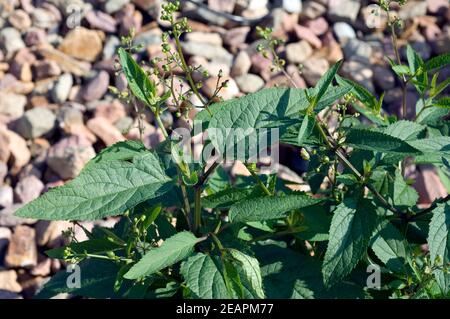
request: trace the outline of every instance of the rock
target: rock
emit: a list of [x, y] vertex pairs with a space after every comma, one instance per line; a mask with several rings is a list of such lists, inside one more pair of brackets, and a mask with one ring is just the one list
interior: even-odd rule
[[3, 256], [3, 254], [6, 249], [8, 245], [12, 234], [10, 229], [6, 227], [0, 227], [0, 265], [2, 264]]
[[333, 29], [335, 36], [336, 34], [337, 40], [341, 43], [343, 43], [345, 39], [349, 39], [356, 38], [356, 34], [353, 28], [348, 23], [344, 22], [338, 22], [333, 25]]
[[300, 13], [302, 10], [302, 1], [300, 0], [283, 0], [283, 9], [290, 13]]
[[117, 23], [115, 19], [111, 16], [110, 15], [100, 11], [96, 10], [91, 10], [86, 13], [84, 17], [87, 21], [92, 29], [98, 29], [107, 32], [112, 33], [116, 32], [116, 25]]
[[343, 45], [343, 50], [346, 60], [350, 60], [357, 61], [364, 63], [370, 63], [370, 59], [372, 55], [372, 47], [367, 43], [363, 41], [356, 39], [350, 39]]
[[162, 33], [160, 29], [152, 29], [144, 32], [140, 32], [134, 39], [133, 44], [136, 45], [141, 45], [144, 47], [148, 47], [152, 45], [161, 45], [162, 37]]
[[263, 87], [265, 83], [263, 79], [257, 75], [253, 74], [245, 74], [234, 78], [238, 86], [242, 92], [247, 93], [252, 93], [257, 91]]
[[39, 7], [34, 9], [31, 13], [32, 22], [33, 26], [38, 28], [45, 29], [54, 29], [58, 24], [61, 19], [61, 17], [56, 14], [56, 12], [51, 11], [44, 8]]
[[83, 117], [83, 113], [78, 109], [74, 107], [68, 106], [63, 106], [59, 111], [57, 117], [57, 121], [59, 126], [65, 133], [73, 135], [82, 136], [92, 143], [96, 142], [96, 138], [84, 125]]
[[107, 102], [100, 105], [96, 107], [95, 112], [95, 117], [102, 117], [106, 119], [111, 123], [115, 123], [116, 122], [121, 118], [126, 117], [126, 111], [124, 105], [118, 100], [116, 99], [111, 102]]
[[303, 40], [302, 41], [295, 43], [291, 43], [286, 46], [286, 54], [287, 60], [291, 63], [297, 64], [301, 63], [305, 61], [312, 55], [313, 51], [312, 47], [310, 45], [307, 41]]
[[35, 230], [29, 226], [20, 225], [15, 227], [14, 231], [11, 237], [7, 252], [5, 256], [5, 265], [13, 268], [17, 267], [26, 268], [31, 268], [37, 265], [37, 249], [35, 241]]
[[124, 6], [130, 2], [130, 0], [107, 0], [105, 4], [104, 5], [105, 11], [110, 14], [114, 13], [118, 11], [124, 7]]
[[1, 172], [0, 177], [2, 176], [4, 177], [0, 179], [0, 184], [4, 183], [3, 182], [3, 179], [7, 174], [3, 174], [4, 167], [6, 167], [6, 171], [7, 171], [7, 167], [6, 163], [8, 162], [10, 156], [9, 141], [9, 140], [6, 135], [0, 134], [0, 162]]
[[3, 208], [11, 206], [13, 203], [13, 190], [10, 186], [6, 185], [2, 185], [4, 186], [0, 186], [0, 208]]
[[252, 64], [250, 57], [246, 51], [240, 51], [236, 57], [233, 64], [231, 71], [231, 75], [234, 76], [238, 76], [243, 75], [249, 72], [250, 69]]
[[199, 32], [189, 32], [191, 33], [187, 33], [185, 37], [185, 41], [192, 42], [203, 43], [218, 46], [222, 46], [222, 39], [219, 34], [215, 33]]
[[110, 36], [106, 39], [102, 54], [103, 59], [107, 60], [111, 59], [115, 56], [117, 48], [120, 46], [120, 41], [118, 37], [114, 36]]
[[450, 26], [445, 26], [442, 31], [442, 32], [438, 37], [434, 43], [432, 43], [433, 48], [436, 54], [444, 54], [449, 52], [450, 50]]
[[102, 42], [104, 37], [103, 33], [96, 31], [90, 30], [83, 27], [77, 27], [69, 32], [59, 46], [58, 49], [64, 53], [75, 58], [91, 62], [95, 61], [102, 50]]
[[39, 80], [40, 79], [42, 79], [50, 77], [59, 76], [61, 73], [61, 69], [58, 64], [54, 61], [39, 61], [34, 64], [34, 70], [35, 78]]
[[125, 139], [121, 132], [112, 124], [106, 119], [102, 117], [91, 118], [87, 123], [87, 128], [104, 142], [107, 147], [114, 144]]
[[226, 50], [222, 47], [209, 44], [194, 42], [182, 42], [182, 48], [184, 53], [188, 55], [195, 56], [199, 56], [204, 57], [208, 59], [213, 60], [224, 63], [231, 67], [233, 59], [233, 55], [232, 55]]
[[426, 0], [427, 6], [428, 11], [432, 14], [437, 15], [443, 15], [449, 8], [449, 4], [448, 0]]
[[10, 169], [10, 173], [14, 175], [20, 171], [20, 169], [28, 163], [31, 157], [31, 154], [27, 146], [26, 142], [21, 136], [10, 130], [4, 129], [0, 125], [0, 136], [2, 136], [8, 141], [8, 145], [10, 152], [12, 160], [12, 165]]
[[87, 162], [95, 156], [95, 151], [89, 141], [85, 137], [79, 136], [70, 136], [70, 137], [61, 139], [60, 141], [51, 147], [48, 153], [47, 165], [63, 179], [70, 179], [76, 177]]
[[383, 91], [393, 89], [395, 86], [395, 77], [393, 73], [389, 69], [379, 66], [375, 66], [373, 72], [374, 77], [373, 79], [375, 84]]
[[30, 271], [30, 274], [34, 276], [43, 277], [48, 276], [51, 272], [51, 265], [52, 263], [50, 258], [47, 258], [43, 256], [39, 256], [38, 260], [38, 264]]
[[28, 139], [39, 137], [48, 133], [54, 128], [55, 124], [56, 117], [49, 109], [41, 107], [36, 107], [32, 109], [27, 111], [18, 121], [16, 129], [19, 134], [25, 138]]
[[62, 103], [66, 101], [69, 96], [71, 88], [72, 88], [73, 84], [73, 79], [71, 74], [69, 73], [63, 73], [58, 79], [55, 83], [51, 92], [51, 96], [54, 102], [57, 103]]
[[309, 43], [314, 47], [318, 49], [322, 47], [322, 43], [320, 39], [316, 36], [312, 30], [306, 27], [300, 25], [296, 25], [294, 29], [297, 36], [300, 40], [305, 40]]
[[311, 30], [314, 34], [314, 35], [319, 36], [324, 35], [327, 31], [329, 27], [328, 23], [325, 18], [321, 17], [318, 18], [313, 20], [309, 20], [304, 23], [307, 28]]
[[18, 201], [25, 204], [37, 198], [41, 194], [45, 187], [43, 183], [42, 183], [40, 179], [33, 175], [29, 175], [22, 179], [18, 182], [15, 188], [15, 195]]
[[8, 93], [0, 91], [0, 115], [6, 115], [12, 119], [16, 119], [20, 117], [24, 114], [24, 109], [27, 102], [26, 96], [12, 93]]
[[364, 63], [358, 62], [360, 61], [351, 60], [349, 61], [345, 61], [342, 66], [341, 69], [342, 74], [357, 82], [362, 85], [371, 92], [375, 92], [374, 87], [372, 81], [373, 76], [373, 72], [371, 68]]
[[46, 34], [44, 30], [37, 28], [33, 27], [26, 31], [24, 40], [26, 45], [28, 46], [32, 46], [41, 44], [45, 42], [46, 40]]
[[12, 227], [23, 224], [32, 224], [36, 222], [35, 220], [31, 219], [26, 219], [14, 216], [14, 214], [18, 209], [22, 207], [22, 204], [15, 204], [11, 206], [0, 210], [0, 226], [11, 227]]
[[20, 285], [17, 280], [17, 275], [15, 271], [13, 270], [2, 270], [4, 271], [0, 271], [0, 290], [7, 291], [14, 293], [15, 292], [17, 293], [22, 291], [22, 287]]
[[48, 245], [53, 247], [55, 243], [61, 239], [62, 232], [73, 226], [73, 224], [69, 222], [65, 221], [38, 221], [35, 226], [36, 234], [36, 241], [39, 246], [44, 246]]
[[234, 10], [236, 2], [235, 0], [208, 0], [208, 6], [212, 9], [216, 11], [223, 12], [232, 13]]
[[22, 32], [26, 30], [31, 27], [32, 22], [30, 17], [27, 12], [24, 11], [20, 9], [18, 9], [13, 12], [8, 18], [8, 20], [11, 25], [18, 30]]
[[130, 117], [128, 116], [120, 118], [118, 121], [117, 120], [114, 124], [114, 125], [123, 135], [127, 135], [127, 134], [133, 126], [134, 122], [134, 120]]
[[251, 29], [250, 27], [246, 26], [241, 26], [243, 27], [238, 27], [226, 30], [225, 34], [223, 36], [223, 42], [231, 48], [229, 49], [233, 52], [237, 51], [236, 50], [245, 48], [247, 46], [246, 41], [246, 39]]
[[[1, 185], [4, 181], [4, 180], [8, 173], [8, 167], [5, 160], [5, 162], [2, 162], [2, 158], [0, 154], [0, 183]], [[2, 146], [1, 142], [0, 144], [0, 148]], [[9, 152], [8, 154], [8, 159], [9, 157]], [[1, 155], [1, 150], [0, 153]]]
[[[225, 101], [226, 100], [236, 97], [239, 93], [239, 89], [235, 81], [231, 78], [224, 77], [220, 80], [219, 84], [220, 86], [223, 82], [228, 81], [228, 86], [226, 87], [221, 89], [218, 95], [222, 97]], [[213, 95], [216, 88], [217, 83], [218, 79], [217, 77], [211, 77], [207, 80], [206, 80], [202, 88], [202, 90], [207, 96], [211, 98]]]
[[421, 166], [417, 173], [416, 182], [415, 180], [414, 188], [418, 191], [419, 195], [419, 203], [424, 204], [431, 204], [435, 200], [439, 198], [444, 197], [448, 195], [448, 193], [435, 170], [432, 166], [425, 165]]
[[19, 31], [11, 27], [7, 27], [0, 30], [0, 47], [3, 47], [6, 53], [6, 57], [8, 58], [12, 57], [15, 52], [25, 47], [25, 44], [22, 39]]
[[307, 83], [311, 86], [315, 86], [318, 81], [324, 73], [328, 70], [329, 66], [329, 64], [327, 60], [323, 58], [310, 58], [303, 62], [303, 65], [302, 74]]
[[109, 75], [106, 71], [102, 70], [84, 86], [81, 93], [84, 100], [88, 102], [100, 99], [107, 92], [109, 84], [110, 79]]
[[407, 1], [405, 5], [401, 6], [399, 13], [399, 17], [403, 20], [406, 20], [414, 18], [414, 17], [425, 16], [427, 11], [427, 1], [413, 1], [409, 0], [411, 1]]
[[71, 56], [67, 55], [60, 51], [55, 49], [50, 46], [45, 45], [38, 48], [38, 52], [47, 59], [55, 61], [58, 64], [62, 71], [78, 76], [83, 76], [89, 71], [91, 67], [89, 63], [82, 62], [72, 58]]
[[24, 298], [20, 295], [19, 294], [4, 290], [0, 290], [0, 299], [22, 299]]
[[315, 19], [323, 15], [326, 11], [326, 7], [322, 4], [314, 0], [308, 0], [303, 4], [303, 8], [302, 15], [309, 19]]
[[338, 21], [355, 22], [361, 5], [360, 1], [354, 0], [328, 0], [328, 16], [332, 22]]

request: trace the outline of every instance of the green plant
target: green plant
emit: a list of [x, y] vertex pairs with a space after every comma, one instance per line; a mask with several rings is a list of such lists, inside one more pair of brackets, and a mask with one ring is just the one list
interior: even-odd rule
[[[206, 298], [449, 298], [450, 214], [449, 196], [437, 200], [427, 209], [417, 207], [418, 195], [404, 175], [406, 165], [427, 163], [438, 167], [445, 176], [450, 170], [450, 151], [449, 122], [444, 119], [450, 107], [449, 98], [440, 95], [449, 84], [448, 78], [438, 85], [438, 70], [450, 63], [450, 55], [446, 54], [424, 62], [411, 47], [407, 47], [408, 66], [391, 60], [393, 69], [405, 84], [412, 83], [421, 96], [412, 121], [382, 114], [382, 101], [360, 85], [337, 75], [341, 62], [334, 65], [312, 89], [271, 88], [230, 101], [220, 101], [220, 89], [227, 85], [219, 82], [213, 97], [209, 102], [199, 93], [200, 85], [194, 82], [193, 74], [202, 70], [187, 65], [181, 50], [180, 35], [190, 30], [185, 20], [176, 21], [172, 16], [178, 4], [169, 3], [164, 9], [162, 18], [170, 22], [173, 28], [163, 36], [164, 59], [155, 60], [153, 67], [143, 67], [130, 56], [133, 49], [130, 38], [124, 38], [124, 47], [118, 51], [121, 68], [127, 78], [129, 91], [115, 93], [135, 104], [141, 103], [152, 112], [166, 140], [150, 151], [139, 141], [120, 142], [101, 151], [73, 181], [51, 190], [18, 211], [17, 216], [50, 220], [66, 220], [77, 221], [96, 220], [110, 216], [122, 216], [114, 228], [96, 227], [91, 231], [84, 230], [89, 240], [81, 242], [73, 240], [65, 247], [47, 251], [48, 256], [80, 265], [81, 286], [72, 288], [65, 284], [70, 273], [62, 271], [55, 275], [39, 293], [40, 297], [49, 297], [61, 292], [96, 298], [165, 298], [169, 297]], [[280, 142], [302, 148], [299, 155], [310, 162], [305, 177], [309, 191], [294, 191], [275, 174], [261, 175], [255, 162], [248, 159], [252, 143], [244, 143], [243, 160], [250, 174], [232, 180], [220, 163], [192, 162], [183, 150], [180, 140], [170, 136], [161, 120], [161, 115], [170, 106], [183, 116], [191, 106], [187, 98], [195, 94], [204, 105], [193, 124], [210, 133], [209, 145], [219, 154], [227, 153], [252, 138], [252, 129], [277, 129]], [[173, 69], [180, 67], [190, 88], [184, 95], [173, 89]], [[367, 286], [367, 265], [379, 265], [382, 286], [375, 288]], [[269, 30], [262, 30], [263, 37], [270, 42], [269, 50], [276, 55]], [[164, 86], [166, 94], [157, 95], [157, 86]], [[284, 63], [277, 57], [275, 68], [283, 68]], [[332, 117], [338, 120], [334, 128], [327, 124]], [[239, 130], [239, 135], [230, 137], [232, 130]]]

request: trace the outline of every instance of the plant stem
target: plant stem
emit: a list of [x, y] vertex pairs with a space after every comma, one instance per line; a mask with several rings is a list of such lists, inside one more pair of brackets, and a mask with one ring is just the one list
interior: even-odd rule
[[251, 174], [254, 179], [263, 190], [268, 196], [271, 196], [274, 195], [270, 192], [266, 186], [259, 177], [252, 169], [247, 169], [249, 170]]
[[254, 238], [250, 240], [251, 243], [276, 237], [298, 233], [305, 230], [305, 227], [303, 227], [299, 226], [301, 227], [290, 228], [278, 232], [272, 233], [268, 233]]
[[446, 195], [448, 196], [441, 198], [437, 200], [433, 203], [427, 208], [413, 215], [409, 216], [408, 221], [411, 221], [416, 220], [421, 217], [431, 212], [436, 208], [438, 204], [448, 202], [446, 201], [450, 201], [450, 195]]
[[213, 233], [209, 233], [209, 234], [219, 250], [221, 251], [225, 249], [224, 248], [217, 236]]
[[165, 128], [163, 124], [159, 113], [160, 111], [158, 108], [155, 113], [154, 111], [155, 119], [162, 132], [165, 139], [169, 138], [168, 137], [168, 134], [166, 129]]
[[201, 186], [197, 186], [196, 184], [195, 188], [195, 192], [194, 213], [194, 231], [196, 234], [201, 226], [201, 193], [202, 189]]

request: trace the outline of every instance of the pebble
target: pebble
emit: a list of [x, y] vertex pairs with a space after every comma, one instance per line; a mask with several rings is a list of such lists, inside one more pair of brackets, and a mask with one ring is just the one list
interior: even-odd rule
[[124, 117], [126, 117], [127, 113], [125, 107], [119, 100], [116, 99], [111, 102], [108, 101], [99, 105], [96, 107], [94, 116], [97, 117], [102, 117], [106, 119], [111, 123], [115, 123], [116, 122], [120, 119]]
[[45, 187], [39, 178], [34, 175], [29, 175], [22, 179], [16, 184], [15, 190], [15, 195], [18, 201], [25, 204], [37, 198], [41, 194]]
[[187, 33], [185, 37], [185, 41], [192, 42], [203, 43], [218, 46], [222, 46], [222, 40], [221, 36], [217, 33], [197, 32], [189, 32], [191, 33]]
[[183, 52], [188, 55], [196, 56], [200, 56], [208, 59], [217, 61], [225, 64], [231, 67], [233, 59], [233, 55], [226, 50], [222, 47], [214, 45], [202, 43], [194, 42], [182, 42]]
[[[220, 80], [219, 84], [220, 86], [223, 82], [228, 80], [228, 85], [226, 88], [222, 88], [219, 93], [218, 95], [224, 99], [224, 100], [228, 100], [233, 98], [237, 96], [239, 93], [239, 89], [235, 81], [231, 78], [224, 77]], [[206, 80], [202, 88], [202, 90], [208, 97], [212, 97], [216, 89], [218, 78], [214, 76]]]
[[312, 58], [308, 59], [302, 63], [303, 65], [302, 74], [307, 83], [311, 86], [315, 86], [318, 81], [321, 77], [329, 68], [329, 64], [327, 60], [323, 58]]
[[6, 129], [2, 129], [0, 125], [0, 135], [4, 137], [8, 142], [8, 147], [9, 147], [12, 164], [10, 167], [10, 173], [14, 175], [18, 173], [22, 167], [23, 167], [28, 163], [31, 158], [31, 154], [26, 142], [21, 136], [14, 132], [10, 130]]
[[0, 47], [2, 47], [5, 49], [7, 58], [11, 58], [15, 52], [25, 47], [25, 44], [22, 39], [21, 36], [20, 32], [14, 28], [11, 27], [7, 27], [0, 30]]
[[341, 69], [342, 74], [359, 83], [371, 92], [375, 92], [372, 80], [373, 78], [373, 72], [371, 68], [366, 64], [359, 61], [353, 60], [345, 61], [342, 66]]
[[301, 63], [305, 61], [312, 55], [313, 51], [312, 47], [311, 46], [307, 41], [303, 40], [302, 41], [295, 43], [291, 43], [286, 46], [286, 54], [287, 60], [291, 63], [297, 64]]
[[10, 229], [6, 227], [1, 227], [0, 225], [0, 265], [2, 264], [3, 254], [9, 243], [11, 236], [12, 233]]
[[343, 46], [343, 50], [346, 60], [350, 60], [357, 61], [364, 63], [369, 63], [372, 55], [372, 49], [371, 45], [366, 42], [360, 40], [355, 38], [349, 38]]
[[96, 29], [98, 29], [107, 32], [112, 33], [116, 32], [117, 27], [116, 26], [117, 23], [115, 19], [111, 16], [110, 15], [100, 11], [96, 10], [91, 10], [86, 13], [84, 17], [85, 17], [91, 28]]
[[300, 25], [296, 25], [294, 29], [297, 36], [300, 40], [304, 40], [311, 44], [311, 45], [317, 49], [319, 49], [322, 47], [322, 43], [320, 39], [316, 36], [312, 30], [307, 27], [305, 27]]
[[325, 18], [321, 17], [311, 20], [309, 20], [304, 23], [306, 27], [308, 27], [316, 36], [320, 36], [325, 34], [328, 30], [329, 26], [328, 23]]
[[47, 59], [55, 61], [59, 66], [63, 72], [71, 73], [77, 76], [82, 76], [86, 74], [90, 69], [90, 64], [74, 59], [70, 56], [60, 51], [55, 49], [50, 46], [43, 46], [38, 48], [38, 52]]
[[107, 92], [109, 84], [110, 78], [107, 72], [102, 70], [84, 86], [81, 93], [84, 100], [88, 102], [90, 101], [94, 101], [99, 99]]
[[110, 14], [114, 13], [118, 11], [124, 7], [124, 6], [130, 2], [130, 0], [107, 0], [104, 5], [105, 11]]
[[356, 19], [359, 12], [360, 6], [361, 6], [360, 1], [354, 0], [329, 0], [328, 5], [328, 17], [333, 21], [338, 21], [355, 22]]
[[[8, 173], [8, 167], [6, 163], [8, 161], [3, 161], [3, 159], [1, 155], [0, 156], [0, 183], [1, 185], [4, 181], [4, 180]], [[7, 148], [7, 144], [3, 144], [3, 146], [0, 141], [0, 146], [3, 147]], [[8, 155], [7, 160], [9, 157], [9, 152]]]
[[15, 227], [14, 231], [11, 237], [7, 252], [5, 256], [5, 265], [12, 268], [18, 267], [25, 268], [31, 268], [37, 265], [37, 248], [35, 240], [35, 230], [28, 226], [20, 225]]
[[22, 32], [26, 30], [31, 27], [32, 22], [30, 17], [26, 11], [19, 9], [13, 12], [8, 18], [9, 23], [15, 28]]
[[30, 110], [29, 110], [18, 120], [17, 127], [17, 132], [26, 139], [30, 139], [42, 136], [52, 131], [55, 125], [56, 116], [49, 109], [42, 107], [36, 107]]
[[101, 32], [87, 29], [83, 27], [77, 27], [69, 32], [59, 46], [59, 50], [68, 55], [81, 60], [92, 62], [96, 60], [98, 56], [102, 51], [103, 47], [103, 43], [104, 34]]
[[13, 270], [0, 270], [0, 291], [7, 291], [11, 293], [17, 293], [22, 291], [22, 286], [18, 283], [17, 278], [18, 280], [17, 275], [15, 271]]
[[231, 75], [234, 76], [238, 76], [246, 74], [250, 70], [252, 63], [249, 54], [245, 51], [240, 51], [237, 55], [234, 61], [233, 65], [231, 69]]
[[247, 93], [253, 93], [259, 90], [263, 87], [265, 83], [263, 79], [257, 75], [253, 74], [245, 74], [234, 78], [238, 86], [242, 92]]
[[108, 36], [106, 39], [104, 47], [103, 46], [102, 56], [104, 60], [108, 60], [113, 58], [116, 52], [116, 51], [120, 45], [120, 40], [118, 37], [114, 36]]
[[50, 148], [48, 153], [47, 162], [48, 166], [63, 179], [70, 179], [76, 177], [88, 161], [94, 157], [96, 153], [91, 144], [85, 137], [75, 135], [65, 138], [64, 138]]
[[333, 25], [333, 29], [335, 36], [336, 34], [337, 40], [341, 43], [345, 42], [344, 41], [344, 40], [349, 39], [356, 38], [356, 34], [352, 26], [345, 22], [338, 22]]
[[96, 117], [89, 120], [86, 125], [88, 129], [103, 141], [106, 146], [109, 146], [114, 144], [125, 139], [121, 132], [112, 124], [105, 118], [101, 117]]
[[13, 203], [13, 190], [10, 186], [6, 185], [2, 185], [4, 186], [0, 186], [0, 208], [3, 208], [11, 206]]
[[25, 96], [20, 94], [8, 93], [0, 91], [0, 114], [8, 116], [12, 119], [16, 119], [20, 117], [24, 114], [24, 110], [27, 100]]
[[325, 14], [326, 10], [326, 9], [325, 5], [316, 1], [311, 0], [307, 0], [303, 5], [303, 10], [301, 14], [307, 18], [310, 19], [315, 19]]
[[406, 4], [402, 6], [399, 12], [399, 17], [403, 20], [411, 19], [415, 17], [421, 16], [425, 16], [427, 12], [427, 1], [418, 1], [410, 0], [406, 2]]
[[36, 236], [36, 241], [38, 246], [54, 246], [58, 240], [60, 240], [62, 236], [62, 232], [73, 226], [73, 224], [69, 222], [65, 221], [50, 221], [42, 220], [37, 222], [35, 226]]
[[57, 103], [61, 103], [65, 102], [68, 98], [70, 93], [70, 91], [73, 85], [73, 78], [71, 74], [69, 73], [63, 73], [58, 79], [55, 83], [51, 92], [51, 96], [54, 102]]
[[61, 69], [58, 64], [54, 61], [37, 61], [34, 65], [33, 70], [34, 68], [35, 79], [37, 80], [44, 79], [50, 77], [59, 76], [61, 73]]
[[31, 12], [32, 24], [35, 27], [43, 29], [54, 29], [58, 24], [61, 19], [53, 12], [44, 8], [43, 8], [37, 7], [39, 8], [36, 8]]
[[228, 47], [229, 45], [231, 52], [235, 52], [240, 49], [247, 47], [246, 40], [250, 31], [251, 31], [251, 28], [247, 26], [241, 26], [243, 27], [238, 27], [230, 29], [227, 30], [223, 36], [223, 41]]
[[302, 10], [302, 1], [300, 0], [283, 0], [283, 9], [290, 13], [300, 13]]
[[373, 75], [373, 79], [375, 84], [382, 90], [389, 90], [395, 87], [395, 77], [391, 70], [387, 68], [379, 66], [375, 66], [374, 68]]

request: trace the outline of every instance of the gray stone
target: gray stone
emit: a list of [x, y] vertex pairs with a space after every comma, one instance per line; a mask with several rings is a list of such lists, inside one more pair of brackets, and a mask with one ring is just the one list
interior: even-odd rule
[[355, 22], [356, 19], [359, 12], [360, 6], [361, 6], [360, 1], [354, 0], [329, 0], [328, 5], [328, 16], [331, 21], [340, 21]]
[[29, 139], [39, 137], [50, 132], [54, 128], [55, 124], [56, 117], [49, 109], [41, 107], [36, 107], [32, 109], [27, 111], [18, 121], [17, 128], [17, 132], [25, 138]]
[[16, 293], [9, 291], [0, 289], [0, 299], [22, 299], [24, 298], [20, 295]]
[[120, 40], [118, 37], [114, 36], [110, 36], [106, 39], [102, 54], [104, 60], [112, 59], [114, 56], [118, 47], [120, 46]]
[[124, 7], [124, 6], [130, 2], [130, 0], [108, 0], [104, 5], [105, 11], [110, 14], [118, 11]]
[[306, 82], [311, 86], [315, 86], [318, 81], [322, 76], [329, 68], [329, 64], [327, 60], [323, 58], [311, 58], [306, 60], [303, 64], [302, 74]]
[[342, 66], [341, 71], [343, 75], [357, 82], [369, 90], [369, 91], [374, 92], [374, 88], [372, 80], [373, 76], [373, 72], [371, 68], [366, 64], [359, 61], [351, 60], [345, 62]]
[[139, 33], [134, 39], [133, 44], [136, 45], [141, 45], [145, 48], [152, 45], [160, 45], [162, 40], [162, 35], [161, 30], [157, 29], [153, 29], [151, 30]]
[[389, 90], [394, 88], [395, 86], [395, 78], [393, 73], [388, 69], [384, 67], [379, 66], [375, 66], [373, 70], [374, 77], [373, 78], [375, 84], [382, 90]]
[[402, 6], [399, 12], [399, 16], [402, 20], [406, 20], [414, 18], [414, 17], [425, 16], [427, 12], [427, 1], [413, 1], [409, 0], [404, 6]]
[[15, 195], [18, 201], [25, 204], [37, 198], [41, 193], [44, 190], [45, 186], [41, 181], [41, 180], [34, 175], [29, 175], [20, 180], [17, 184], [15, 188]]
[[252, 64], [251, 59], [249, 55], [246, 51], [240, 51], [236, 57], [233, 64], [231, 71], [231, 75], [234, 76], [239, 76], [248, 73], [250, 69]]
[[27, 102], [26, 96], [12, 93], [8, 93], [0, 91], [0, 114], [5, 115], [13, 119], [16, 119], [20, 117], [24, 114], [24, 108]]
[[342, 40], [347, 39], [356, 38], [356, 34], [352, 26], [345, 22], [338, 22], [333, 25], [333, 30], [336, 37], [339, 42], [341, 43], [345, 42]]
[[8, 168], [7, 164], [0, 161], [0, 184], [2, 184], [4, 180], [8, 173]]
[[283, 9], [290, 13], [300, 13], [302, 10], [302, 1], [300, 0], [283, 0]]
[[363, 41], [356, 39], [348, 39], [343, 46], [343, 50], [346, 60], [350, 60], [357, 61], [364, 63], [369, 63], [372, 55], [372, 47], [367, 43]]
[[58, 79], [53, 87], [53, 88], [51, 92], [51, 96], [54, 102], [57, 103], [62, 103], [66, 101], [69, 96], [71, 88], [72, 88], [73, 84], [73, 79], [71, 74], [69, 73], [63, 73]]
[[82, 92], [82, 96], [84, 100], [88, 102], [100, 99], [107, 92], [109, 84], [110, 78], [109, 74], [106, 71], [102, 70], [83, 87]]
[[93, 10], [89, 11], [85, 14], [85, 18], [89, 24], [92, 30], [93, 29], [98, 29], [103, 31], [112, 33], [116, 32], [116, 20], [111, 16], [103, 12], [95, 10], [96, 11]]
[[52, 12], [43, 8], [38, 7], [34, 9], [31, 13], [32, 23], [33, 21], [33, 26], [43, 29], [52, 29], [58, 25], [59, 21], [59, 17], [58, 17]]
[[302, 41], [295, 43], [291, 43], [286, 46], [286, 54], [287, 60], [291, 63], [298, 64], [303, 62], [311, 56], [313, 52], [313, 50], [311, 46], [306, 40], [302, 40]]
[[11, 58], [16, 51], [25, 47], [25, 44], [22, 39], [19, 31], [11, 27], [8, 27], [1, 30], [0, 31], [0, 47], [4, 48], [6, 52], [6, 56], [7, 58]]
[[223, 48], [224, 47], [209, 44], [194, 42], [182, 42], [182, 48], [185, 54], [193, 56], [200, 56], [208, 59], [222, 62], [231, 67], [233, 60], [233, 55]]
[[303, 8], [302, 15], [303, 15], [309, 19], [315, 19], [325, 14], [326, 10], [326, 7], [322, 4], [314, 0], [308, 0], [303, 4]]
[[0, 186], [0, 208], [8, 207], [12, 205], [13, 203], [13, 191], [11, 187], [7, 185], [2, 185], [4, 186]]
[[123, 117], [113, 124], [122, 134], [126, 133], [133, 127], [134, 121], [131, 117], [127, 116], [125, 117]]
[[24, 205], [21, 204], [15, 204], [11, 206], [0, 210], [0, 226], [13, 227], [22, 224], [32, 224], [36, 222], [35, 220], [31, 219], [26, 219], [14, 216], [14, 213]]
[[242, 92], [247, 93], [252, 93], [257, 91], [263, 87], [265, 83], [263, 79], [257, 75], [253, 74], [245, 74], [234, 78], [238, 86]]

